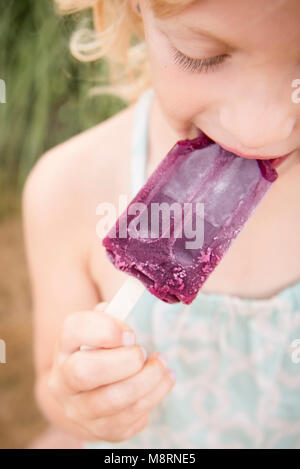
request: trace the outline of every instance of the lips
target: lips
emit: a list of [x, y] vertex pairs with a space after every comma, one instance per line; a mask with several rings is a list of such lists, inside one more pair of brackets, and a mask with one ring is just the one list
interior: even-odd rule
[[291, 152], [285, 155], [271, 157], [271, 156], [251, 155], [247, 155], [240, 152], [234, 149], [225, 146], [220, 144], [220, 146], [229, 151], [237, 155], [238, 156], [248, 159], [264, 160], [268, 160], [275, 169], [277, 167], [293, 153]]
[[290, 156], [292, 152], [288, 154], [281, 157], [279, 157], [272, 159], [269, 160], [273, 167], [275, 168], [277, 167], [285, 160]]
[[248, 155], [241, 152], [233, 148], [225, 146], [225, 145], [219, 143], [220, 146], [226, 150], [231, 152], [238, 156], [248, 159], [269, 160], [275, 165], [277, 166], [279, 164], [291, 154], [291, 153], [286, 154], [281, 156], [275, 156], [255, 155]]
[[[227, 146], [218, 142], [217, 142], [207, 135], [208, 139], [215, 141], [219, 146], [232, 153], [238, 156], [249, 159], [265, 160], [269, 160], [269, 161], [274, 168], [278, 167], [281, 164], [294, 152], [291, 152], [285, 155], [270, 157], [272, 156], [252, 155], [248, 155], [241, 152], [231, 147], [227, 147]], [[206, 134], [197, 127], [198, 135], [204, 134], [205, 136]]]

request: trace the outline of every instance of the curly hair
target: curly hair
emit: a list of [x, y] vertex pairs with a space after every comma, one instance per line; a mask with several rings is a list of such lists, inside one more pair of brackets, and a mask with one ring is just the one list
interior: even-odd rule
[[[109, 85], [98, 85], [91, 90], [91, 94], [113, 94], [130, 103], [134, 103], [139, 97], [141, 93], [151, 85], [151, 75], [147, 55], [142, 18], [134, 12], [128, 0], [54, 0], [57, 13], [62, 15], [69, 14], [92, 8], [93, 12], [93, 28], [82, 24], [73, 34], [70, 41], [70, 49], [73, 56], [80, 61], [95, 61], [103, 57], [107, 59], [109, 67]], [[156, 17], [167, 17], [178, 13], [197, 0], [147, 0]], [[133, 35], [137, 40], [133, 46], [132, 41]]]

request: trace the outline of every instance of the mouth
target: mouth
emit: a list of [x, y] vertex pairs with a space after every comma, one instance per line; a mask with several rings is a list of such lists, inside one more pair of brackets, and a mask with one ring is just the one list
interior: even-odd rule
[[262, 155], [252, 155], [246, 154], [234, 148], [230, 147], [229, 147], [214, 140], [197, 127], [198, 135], [205, 135], [212, 141], [216, 143], [221, 147], [227, 151], [228, 151], [238, 156], [248, 159], [267, 160], [271, 163], [274, 168], [278, 167], [284, 161], [293, 153], [293, 151], [287, 154], [283, 155], [274, 155], [270, 156]]

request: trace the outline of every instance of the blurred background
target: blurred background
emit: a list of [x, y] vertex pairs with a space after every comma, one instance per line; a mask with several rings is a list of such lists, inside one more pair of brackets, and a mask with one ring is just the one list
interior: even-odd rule
[[21, 197], [24, 181], [35, 162], [47, 149], [104, 120], [126, 107], [127, 103], [114, 96], [89, 96], [89, 90], [100, 81], [107, 84], [107, 65], [104, 59], [94, 63], [80, 63], [70, 55], [68, 45], [71, 34], [81, 20], [91, 21], [88, 11], [68, 17], [60, 17], [55, 14], [52, 0], [0, 0], [0, 80], [4, 80], [6, 88], [5, 102], [0, 102], [0, 289], [0, 338], [6, 342], [6, 364], [0, 362], [0, 448], [24, 448], [46, 428], [46, 423], [36, 407], [33, 394], [34, 373], [32, 355], [32, 332], [30, 291], [23, 240], [21, 213]]

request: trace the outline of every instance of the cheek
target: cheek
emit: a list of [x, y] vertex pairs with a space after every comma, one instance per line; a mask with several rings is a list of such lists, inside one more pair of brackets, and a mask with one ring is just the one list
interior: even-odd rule
[[211, 88], [204, 84], [209, 82], [208, 76], [187, 72], [180, 69], [173, 59], [171, 46], [167, 37], [157, 31], [153, 31], [149, 28], [145, 28], [145, 34], [151, 74], [153, 86], [157, 95], [164, 113], [175, 130], [179, 133], [184, 133], [194, 119], [207, 109], [211, 100]]
[[183, 70], [174, 61], [172, 51], [172, 45], [167, 36], [151, 26], [145, 24], [145, 36], [152, 80], [152, 82], [162, 110], [168, 122], [180, 138], [192, 138], [193, 127], [193, 123], [200, 128], [205, 128], [208, 121], [212, 127], [218, 126], [219, 118], [219, 111], [223, 100], [227, 93], [227, 85], [231, 83], [227, 72], [222, 71], [203, 73], [193, 73]]

